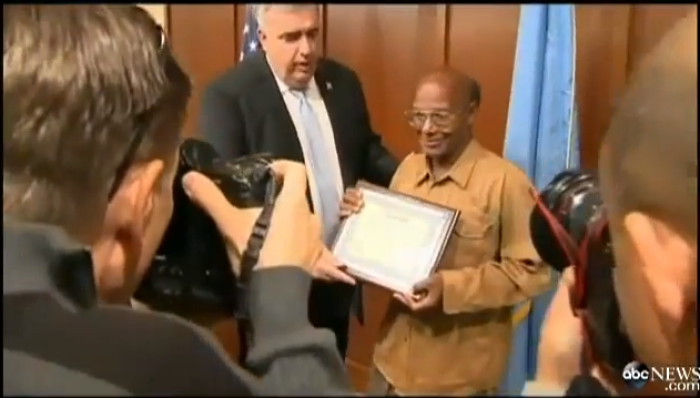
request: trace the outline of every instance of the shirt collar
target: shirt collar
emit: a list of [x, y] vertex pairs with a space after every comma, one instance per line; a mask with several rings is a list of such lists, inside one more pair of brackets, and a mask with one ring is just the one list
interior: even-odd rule
[[[465, 189], [472, 174], [474, 167], [483, 154], [484, 149], [476, 140], [472, 140], [455, 162], [446, 174], [435, 181], [438, 182], [448, 178], [455, 182], [463, 189]], [[428, 179], [434, 179], [430, 167], [428, 157], [424, 154], [420, 154], [422, 161], [419, 162], [420, 166], [416, 171], [415, 186], [419, 185]]]

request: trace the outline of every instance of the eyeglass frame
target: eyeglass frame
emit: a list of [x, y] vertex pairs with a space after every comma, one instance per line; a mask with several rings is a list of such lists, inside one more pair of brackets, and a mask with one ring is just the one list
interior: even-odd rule
[[[422, 128], [428, 121], [432, 120], [433, 125], [439, 129], [443, 130], [448, 129], [453, 126], [459, 116], [465, 113], [465, 110], [453, 111], [455, 110], [427, 111], [417, 111], [414, 109], [409, 109], [404, 112], [404, 116], [405, 116], [409, 125], [416, 129]], [[439, 122], [436, 120], [436, 116], [444, 116], [449, 119], [443, 122]], [[420, 115], [425, 118], [421, 121], [415, 121], [416, 117]]]
[[[129, 143], [122, 159], [115, 170], [114, 178], [107, 197], [108, 201], [111, 201], [118, 190], [121, 186], [130, 168], [134, 162], [138, 149], [143, 141], [148, 130], [146, 124], [140, 122], [143, 122], [143, 114], [136, 116], [137, 127]], [[160, 24], [155, 24], [158, 30], [160, 35], [158, 52], [159, 56], [163, 52], [167, 44], [167, 38], [164, 29]]]

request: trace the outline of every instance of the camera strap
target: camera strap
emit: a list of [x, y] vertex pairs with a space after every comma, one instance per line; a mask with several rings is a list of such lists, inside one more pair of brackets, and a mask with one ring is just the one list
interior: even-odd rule
[[271, 216], [274, 206], [270, 205], [266, 205], [257, 219], [254, 225], [252, 232], [242, 256], [240, 267], [240, 274], [236, 281], [236, 302], [235, 315], [237, 319], [249, 319], [249, 298], [248, 290], [254, 267], [258, 262], [260, 253], [262, 248], [269, 228]]
[[240, 274], [236, 281], [236, 306], [234, 313], [236, 319], [243, 320], [249, 319], [249, 297], [248, 290], [253, 271], [259, 260], [259, 256], [261, 251], [269, 229], [275, 202], [281, 187], [274, 177], [266, 185], [266, 189], [264, 202], [262, 210], [255, 223], [245, 249], [242, 255], [240, 267]]
[[274, 200], [277, 195], [269, 195], [261, 213], [256, 220], [245, 250], [242, 256], [240, 268], [240, 274], [236, 281], [235, 287], [236, 305], [234, 311], [234, 315], [238, 322], [240, 348], [239, 363], [243, 366], [245, 362], [248, 351], [254, 344], [253, 335], [253, 326], [250, 321], [249, 294], [249, 288], [254, 268], [258, 263], [261, 250], [268, 232], [274, 207]]
[[275, 201], [281, 189], [281, 184], [273, 177], [266, 185], [265, 199], [261, 213], [256, 220], [241, 259], [240, 274], [235, 283], [235, 302], [234, 315], [238, 323], [240, 349], [239, 364], [244, 366], [248, 351], [254, 344], [253, 333], [253, 326], [250, 320], [250, 296], [249, 291], [250, 283], [255, 267], [258, 263], [260, 254], [264, 244], [271, 222]]

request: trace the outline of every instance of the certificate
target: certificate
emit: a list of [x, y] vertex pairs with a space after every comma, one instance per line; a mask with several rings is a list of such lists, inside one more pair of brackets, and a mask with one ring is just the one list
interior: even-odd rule
[[458, 211], [410, 196], [390, 191], [361, 181], [356, 187], [362, 192], [364, 205], [361, 211], [345, 219], [341, 225], [332, 248], [333, 255], [346, 266], [349, 273], [359, 278], [396, 292], [411, 293], [414, 285], [427, 277], [435, 270], [441, 258], [459, 215]]

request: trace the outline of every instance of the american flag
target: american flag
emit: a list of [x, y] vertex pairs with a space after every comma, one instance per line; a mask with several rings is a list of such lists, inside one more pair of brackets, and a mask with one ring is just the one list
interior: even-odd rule
[[256, 52], [260, 46], [257, 33], [258, 29], [258, 25], [253, 11], [253, 7], [247, 5], [246, 10], [246, 20], [243, 32], [243, 41], [239, 60], [243, 60], [247, 56]]

